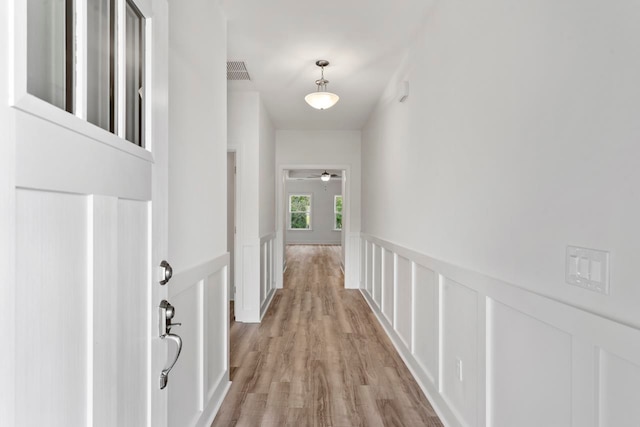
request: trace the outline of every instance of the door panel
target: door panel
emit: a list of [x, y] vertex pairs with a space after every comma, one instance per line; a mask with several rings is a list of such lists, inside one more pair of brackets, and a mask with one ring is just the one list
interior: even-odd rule
[[148, 414], [150, 303], [149, 274], [149, 202], [35, 190], [19, 189], [17, 193], [17, 303], [19, 307], [17, 327], [18, 377], [17, 407], [18, 425], [85, 425], [90, 422], [96, 425], [147, 425]]
[[89, 291], [87, 248], [88, 238], [88, 197], [78, 195], [20, 189], [16, 193], [16, 232], [18, 236], [16, 250], [16, 423], [21, 426], [54, 425], [83, 426], [87, 423], [89, 406], [84, 404], [90, 394], [87, 378], [91, 340], [88, 327], [90, 311], [87, 306]]
[[118, 200], [118, 280], [116, 284], [118, 294], [117, 317], [117, 335], [115, 343], [117, 345], [118, 363], [117, 367], [118, 425], [145, 425], [147, 418], [147, 401], [149, 369], [150, 317], [150, 309], [149, 246], [148, 233], [149, 203], [141, 201]]
[[118, 303], [118, 287], [113, 284], [118, 284], [118, 270], [112, 267], [118, 264], [117, 246], [118, 242], [118, 201], [116, 197], [102, 196], [92, 196], [93, 208], [93, 224], [89, 225], [93, 233], [93, 258], [102, 262], [94, 262], [93, 269], [93, 318], [94, 341], [93, 352], [94, 367], [100, 368], [94, 370], [93, 407], [95, 426], [112, 426], [118, 424], [118, 388], [114, 376], [117, 372], [118, 345], [112, 345], [117, 341], [118, 331], [112, 322], [98, 321], [104, 319], [112, 318]]

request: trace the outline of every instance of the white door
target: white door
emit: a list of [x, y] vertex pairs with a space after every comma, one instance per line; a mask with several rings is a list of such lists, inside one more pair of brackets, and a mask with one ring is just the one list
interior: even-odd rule
[[[110, 1], [10, 0], [13, 4], [14, 58], [12, 107], [1, 112], [13, 130], [11, 138], [15, 146], [15, 359], [15, 426], [164, 426], [167, 422], [167, 392], [159, 389], [159, 372], [167, 362], [168, 342], [158, 338], [158, 305], [167, 293], [158, 283], [160, 272], [158, 265], [167, 252], [167, 61], [167, 0]], [[94, 58], [110, 33], [117, 44], [112, 68]], [[74, 45], [73, 72], [64, 51]], [[66, 44], [70, 21], [74, 23], [72, 44]], [[109, 84], [114, 102], [109, 103]], [[64, 9], [73, 3], [76, 10]]]

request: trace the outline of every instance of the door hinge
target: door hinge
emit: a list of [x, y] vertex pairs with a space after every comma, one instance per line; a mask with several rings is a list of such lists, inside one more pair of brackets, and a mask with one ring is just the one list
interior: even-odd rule
[[237, 172], [237, 166], [234, 166], [234, 174], [238, 173]]

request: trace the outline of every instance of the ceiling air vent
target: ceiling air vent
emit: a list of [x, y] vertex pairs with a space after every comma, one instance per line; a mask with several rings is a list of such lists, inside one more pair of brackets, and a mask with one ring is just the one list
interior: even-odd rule
[[245, 64], [243, 61], [227, 61], [227, 80], [251, 80]]

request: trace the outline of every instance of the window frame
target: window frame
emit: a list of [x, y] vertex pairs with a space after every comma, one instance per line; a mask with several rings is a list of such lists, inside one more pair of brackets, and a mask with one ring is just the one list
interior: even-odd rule
[[152, 65], [152, 32], [153, 24], [151, 0], [131, 0], [145, 19], [144, 74], [143, 100], [144, 108], [144, 140], [147, 146], [141, 147], [125, 139], [124, 117], [125, 101], [125, 66], [124, 61], [126, 0], [115, 0], [117, 13], [116, 20], [116, 43], [118, 47], [116, 54], [116, 97], [117, 107], [115, 132], [113, 133], [87, 121], [86, 105], [87, 91], [87, 0], [74, 0], [75, 33], [75, 49], [73, 53], [76, 65], [74, 76], [73, 98], [74, 112], [70, 113], [27, 92], [28, 55], [27, 48], [27, 1], [19, 0], [10, 0], [13, 13], [10, 31], [12, 37], [10, 57], [11, 82], [9, 96], [9, 105], [18, 110], [25, 112], [149, 162], [153, 162], [151, 126], [151, 109]]
[[[288, 205], [287, 209], [288, 213], [287, 228], [290, 231], [313, 231], [313, 193], [289, 193], [288, 198]], [[291, 217], [293, 213], [307, 213], [303, 211], [291, 211], [291, 198], [296, 196], [309, 197], [309, 212], [308, 210], [309, 220], [309, 228], [292, 228], [291, 223]]]
[[[333, 211], [333, 231], [340, 231], [340, 233], [343, 229], [343, 225], [341, 228], [337, 228], [337, 216], [338, 214], [342, 215], [343, 220], [344, 218], [343, 212], [344, 208], [344, 200], [342, 196], [342, 194], [336, 194], [335, 196], [334, 194]], [[340, 212], [337, 211], [337, 201], [339, 197], [342, 201], [342, 207]]]

